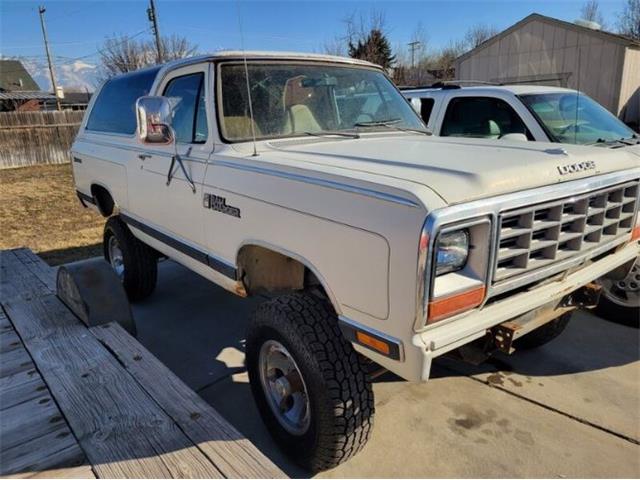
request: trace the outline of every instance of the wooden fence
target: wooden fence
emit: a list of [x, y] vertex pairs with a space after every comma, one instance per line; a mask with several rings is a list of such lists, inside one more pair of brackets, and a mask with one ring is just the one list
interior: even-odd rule
[[7, 168], [40, 164], [65, 163], [71, 160], [69, 150], [84, 115], [84, 111], [37, 111], [33, 112], [0, 112], [0, 168]]

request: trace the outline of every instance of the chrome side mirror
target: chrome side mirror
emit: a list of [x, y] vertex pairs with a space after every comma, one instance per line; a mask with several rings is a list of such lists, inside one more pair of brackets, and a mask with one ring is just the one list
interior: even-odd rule
[[155, 144], [172, 144], [175, 140], [174, 132], [171, 126], [172, 118], [172, 107], [169, 101], [166, 97], [158, 96], [145, 96], [139, 98], [136, 102], [137, 134], [138, 138], [142, 143]]

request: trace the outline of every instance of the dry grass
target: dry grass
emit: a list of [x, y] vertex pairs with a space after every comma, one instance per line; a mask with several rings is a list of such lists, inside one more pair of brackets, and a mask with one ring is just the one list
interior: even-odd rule
[[102, 254], [101, 242], [104, 219], [92, 210], [83, 208], [76, 197], [70, 164], [62, 165], [47, 165], [0, 170], [0, 249], [27, 247], [37, 253], [50, 264], [54, 265]]

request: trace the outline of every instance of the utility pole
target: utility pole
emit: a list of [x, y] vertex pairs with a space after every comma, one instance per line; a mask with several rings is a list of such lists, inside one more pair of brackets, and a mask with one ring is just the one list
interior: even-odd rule
[[413, 41], [407, 44], [410, 47], [411, 51], [411, 67], [414, 68], [415, 66], [415, 52], [420, 46], [421, 42], [419, 41]]
[[56, 100], [57, 110], [60, 111], [61, 109], [60, 99], [58, 98], [57, 87], [48, 43], [48, 39], [45, 24], [44, 18], [44, 14], [46, 10], [44, 6], [39, 6], [39, 12], [41, 24], [45, 47], [50, 75], [53, 90]]
[[163, 55], [162, 48], [158, 26], [156, 9], [154, 0], [150, 0], [150, 5], [147, 11], [149, 21], [152, 23], [152, 31], [155, 37], [155, 40], [157, 52], [157, 63], [159, 64], [163, 62]]

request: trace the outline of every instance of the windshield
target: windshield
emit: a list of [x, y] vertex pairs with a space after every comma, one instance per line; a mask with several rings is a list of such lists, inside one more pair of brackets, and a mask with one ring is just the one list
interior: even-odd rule
[[553, 140], [562, 143], [582, 144], [605, 143], [634, 137], [634, 132], [602, 106], [585, 95], [569, 92], [528, 95], [520, 95], [521, 99], [529, 109], [538, 119]]
[[220, 99], [219, 103], [222, 135], [228, 141], [236, 142], [251, 140], [253, 130], [258, 139], [306, 135], [344, 135], [351, 133], [354, 138], [363, 131], [415, 129], [425, 131], [424, 125], [410, 105], [381, 71], [365, 68], [323, 64], [277, 63], [248, 63], [248, 70], [254, 123], [252, 123], [249, 106], [244, 64], [222, 64], [220, 68]]

